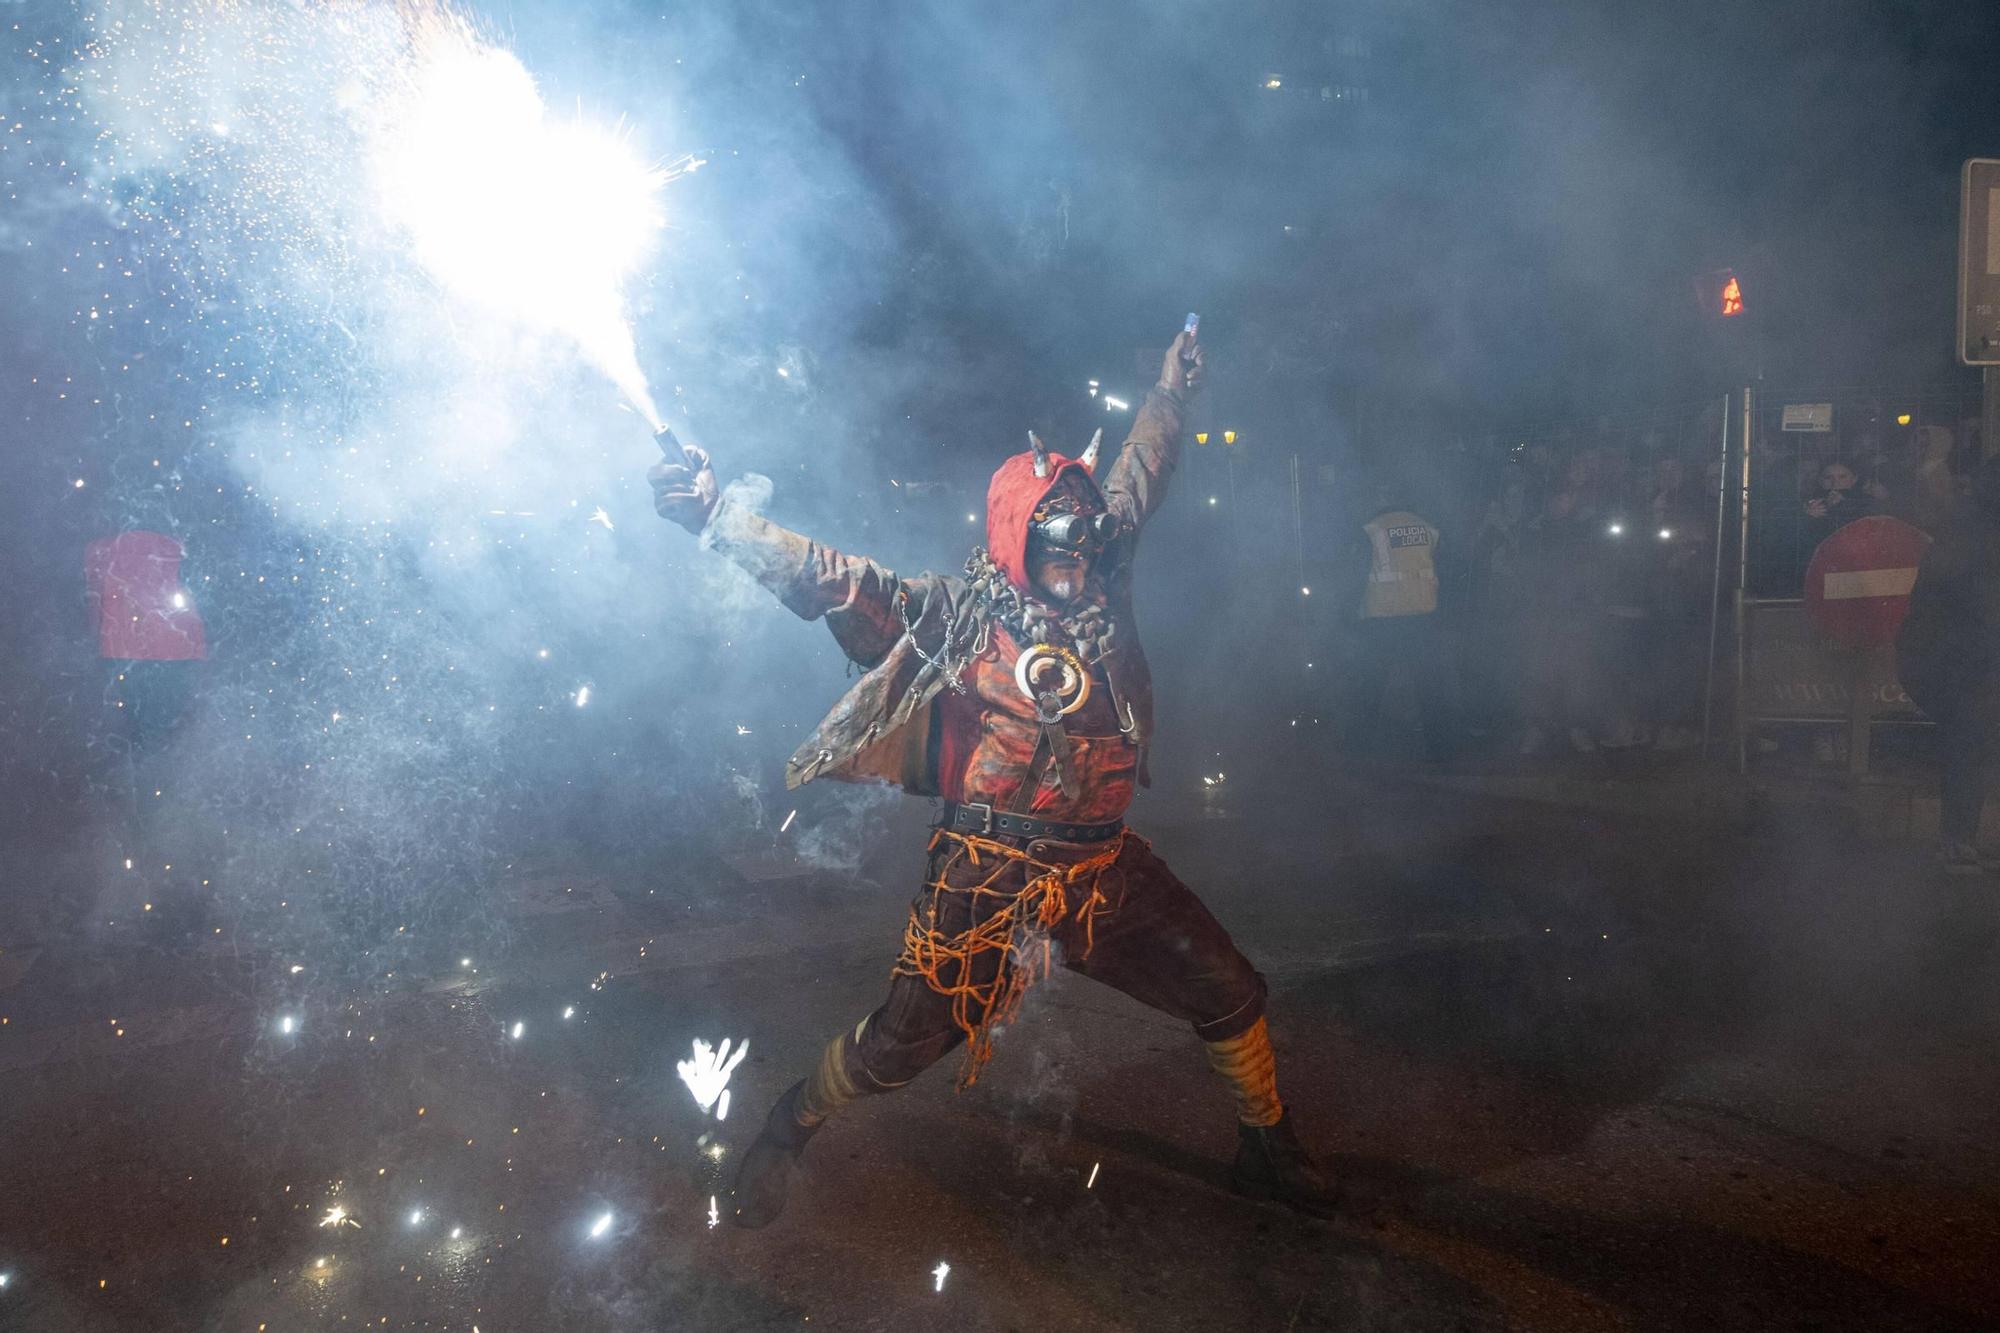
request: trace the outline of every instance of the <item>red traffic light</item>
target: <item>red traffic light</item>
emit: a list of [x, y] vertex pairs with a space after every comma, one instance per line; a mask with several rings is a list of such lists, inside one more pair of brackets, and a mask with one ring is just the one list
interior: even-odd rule
[[1721, 302], [1720, 315], [1726, 318], [1741, 315], [1744, 311], [1743, 296], [1739, 280], [1731, 273], [1726, 278], [1721, 290]]

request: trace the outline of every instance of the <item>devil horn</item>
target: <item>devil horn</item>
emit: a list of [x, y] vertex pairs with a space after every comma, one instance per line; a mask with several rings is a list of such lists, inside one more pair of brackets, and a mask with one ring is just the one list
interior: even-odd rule
[[1095, 431], [1087, 447], [1080, 457], [1080, 461], [1085, 468], [1094, 475], [1097, 465], [1104, 432], [1102, 427], [1098, 427]]
[[1039, 479], [1046, 479], [1050, 474], [1050, 461], [1046, 446], [1036, 433], [1031, 430], [1028, 432], [1033, 460], [1034, 475]]

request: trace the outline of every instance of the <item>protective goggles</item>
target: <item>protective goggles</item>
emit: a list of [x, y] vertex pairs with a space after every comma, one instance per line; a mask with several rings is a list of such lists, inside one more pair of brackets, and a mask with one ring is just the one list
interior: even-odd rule
[[1092, 556], [1098, 554], [1118, 533], [1118, 521], [1108, 511], [1092, 514], [1064, 512], [1035, 517], [1030, 526], [1030, 542], [1046, 550], [1079, 556]]

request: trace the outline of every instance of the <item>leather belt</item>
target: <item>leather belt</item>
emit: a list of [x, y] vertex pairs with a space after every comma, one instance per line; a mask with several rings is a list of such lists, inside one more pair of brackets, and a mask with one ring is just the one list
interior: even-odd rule
[[937, 827], [950, 831], [988, 837], [1042, 839], [1078, 843], [1107, 841], [1117, 836], [1124, 827], [1122, 819], [1100, 823], [1077, 823], [1043, 819], [994, 809], [991, 804], [946, 801]]

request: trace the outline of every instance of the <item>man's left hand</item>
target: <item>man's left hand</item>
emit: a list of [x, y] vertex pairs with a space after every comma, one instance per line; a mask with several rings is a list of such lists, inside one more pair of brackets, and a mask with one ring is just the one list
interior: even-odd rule
[[1178, 395], [1188, 393], [1199, 388], [1204, 367], [1203, 351], [1194, 334], [1184, 330], [1175, 337], [1164, 358], [1158, 387], [1166, 393]]

